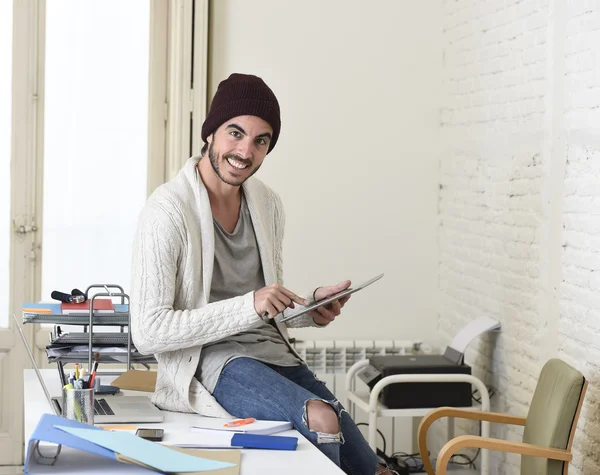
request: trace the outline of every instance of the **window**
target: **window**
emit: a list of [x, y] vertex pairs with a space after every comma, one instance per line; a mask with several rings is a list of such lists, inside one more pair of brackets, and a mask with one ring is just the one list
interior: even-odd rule
[[129, 292], [131, 249], [138, 214], [146, 200], [148, 124], [148, 93], [150, 1], [130, 0], [95, 1], [67, 0], [47, 0], [46, 15], [46, 58], [45, 91], [43, 249], [42, 270], [42, 300], [49, 299], [52, 289], [67, 292], [76, 287], [82, 290], [93, 283], [117, 283]]

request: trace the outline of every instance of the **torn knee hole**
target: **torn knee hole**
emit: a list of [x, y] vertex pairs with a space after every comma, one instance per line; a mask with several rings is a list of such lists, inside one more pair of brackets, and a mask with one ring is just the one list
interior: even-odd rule
[[305, 405], [304, 417], [304, 421], [310, 430], [321, 434], [335, 436], [339, 439], [340, 427], [338, 411], [328, 401], [312, 399], [307, 401]]

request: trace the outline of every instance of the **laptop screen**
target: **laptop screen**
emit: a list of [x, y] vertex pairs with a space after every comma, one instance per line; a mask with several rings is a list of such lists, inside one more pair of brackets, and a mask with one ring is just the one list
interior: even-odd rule
[[29, 345], [25, 336], [22, 328], [19, 322], [14, 313], [13, 312], [12, 316], [15, 322], [16, 326], [19, 331], [21, 338], [26, 349], [38, 379], [42, 387], [46, 397], [50, 405], [53, 409], [56, 415], [61, 415], [60, 407], [58, 405], [56, 401], [52, 399], [47, 388], [35, 359], [32, 351]]

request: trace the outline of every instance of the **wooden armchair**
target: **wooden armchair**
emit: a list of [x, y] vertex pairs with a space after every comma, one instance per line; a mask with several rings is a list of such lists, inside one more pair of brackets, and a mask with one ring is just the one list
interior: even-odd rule
[[[569, 462], [572, 458], [571, 450], [575, 431], [588, 383], [581, 373], [559, 359], [551, 359], [543, 367], [533, 396], [527, 418], [504, 414], [446, 407], [433, 410], [423, 418], [419, 428], [418, 441], [423, 464], [428, 475], [446, 475], [448, 464], [452, 455], [465, 448], [479, 448], [521, 454], [521, 475], [567, 475]], [[426, 443], [427, 431], [433, 422], [442, 417], [452, 417], [524, 426], [523, 441], [517, 442], [467, 435], [456, 437], [446, 443], [439, 453], [435, 473], [430, 460]]]

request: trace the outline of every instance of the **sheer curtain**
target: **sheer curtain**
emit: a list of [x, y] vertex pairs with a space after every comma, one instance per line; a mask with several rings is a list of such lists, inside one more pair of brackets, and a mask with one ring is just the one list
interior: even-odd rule
[[52, 289], [67, 292], [74, 288], [84, 290], [88, 285], [96, 283], [117, 283], [129, 292], [131, 248], [137, 217], [146, 199], [149, 35], [149, 0], [47, 0], [46, 43], [43, 258], [42, 263], [42, 300], [49, 300]]

